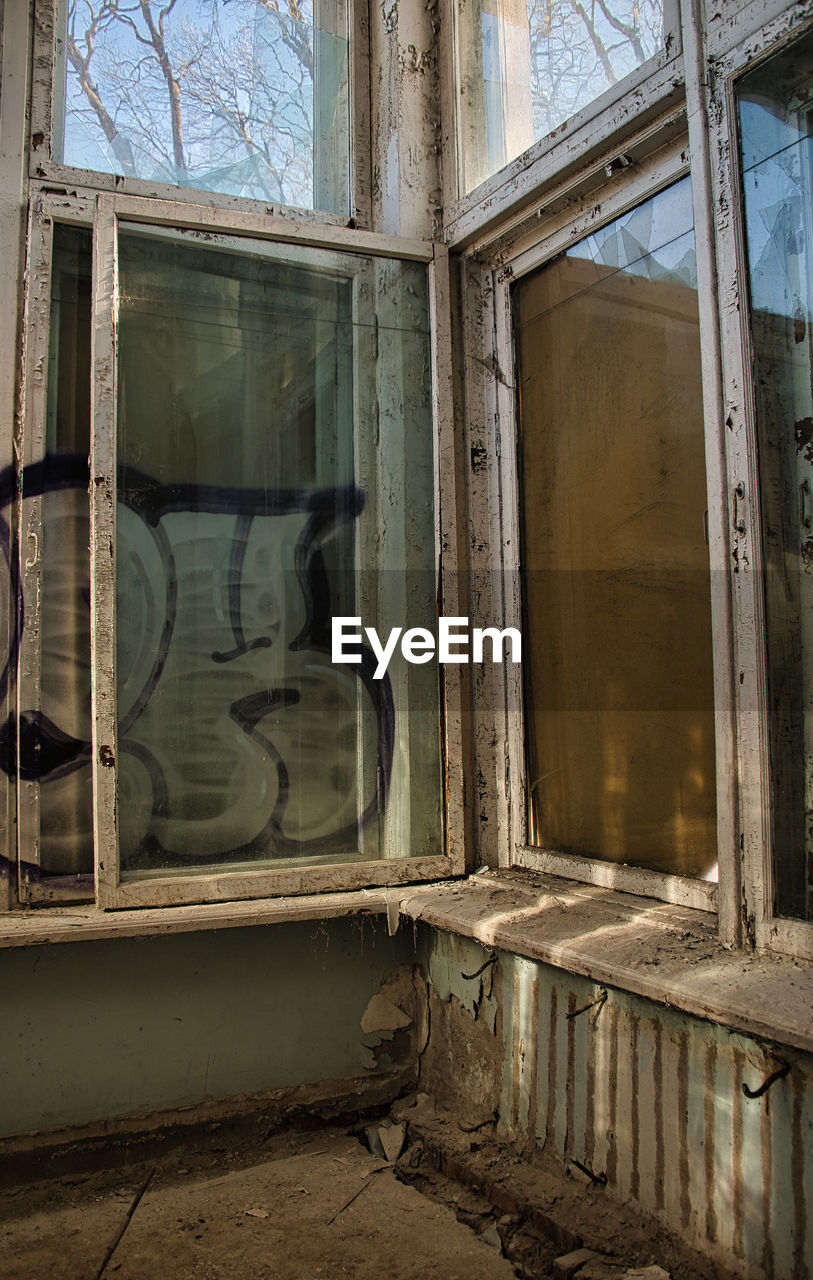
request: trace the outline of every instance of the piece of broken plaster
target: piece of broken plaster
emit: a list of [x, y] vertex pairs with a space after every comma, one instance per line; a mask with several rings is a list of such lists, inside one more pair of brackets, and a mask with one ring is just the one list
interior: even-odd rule
[[361, 1020], [361, 1028], [364, 1033], [369, 1034], [387, 1031], [394, 1031], [411, 1025], [411, 1018], [386, 997], [379, 992], [373, 996], [367, 1006]]
[[385, 1122], [378, 1126], [378, 1134], [386, 1159], [393, 1164], [400, 1155], [404, 1145], [406, 1132], [405, 1125]]

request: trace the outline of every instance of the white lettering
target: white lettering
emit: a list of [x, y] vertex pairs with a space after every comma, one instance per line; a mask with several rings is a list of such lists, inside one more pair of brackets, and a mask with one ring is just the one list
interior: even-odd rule
[[467, 653], [460, 652], [460, 647], [468, 647], [468, 636], [452, 629], [468, 627], [468, 617], [439, 617], [439, 626], [438, 660], [442, 663], [468, 663], [469, 659]]
[[413, 664], [423, 664], [430, 661], [434, 654], [435, 646], [435, 639], [431, 632], [423, 628], [412, 628], [404, 633], [401, 643], [402, 654], [407, 661]]
[[377, 661], [372, 677], [379, 681], [385, 675], [400, 639], [402, 657], [411, 664], [424, 664], [431, 661], [437, 649], [437, 660], [441, 663], [465, 664], [470, 661], [468, 651], [471, 642], [471, 662], [484, 663], [484, 646], [487, 639], [491, 645], [491, 659], [493, 663], [502, 663], [505, 659], [515, 663], [521, 663], [521, 634], [517, 628], [474, 628], [470, 638], [468, 631], [469, 618], [465, 617], [439, 617], [437, 643], [432, 632], [419, 626], [405, 630], [400, 627], [392, 628], [384, 644], [373, 626], [361, 628], [361, 617], [334, 617], [331, 624], [332, 644], [331, 655], [333, 663], [361, 663], [363, 654], [358, 647], [364, 644], [364, 633]]
[[510, 644], [510, 659], [512, 663], [521, 663], [521, 634], [517, 629], [509, 627], [502, 631], [495, 628], [474, 628], [472, 643], [472, 662], [479, 663], [484, 662], [483, 651], [483, 643], [486, 637], [492, 642], [492, 662], [501, 663], [503, 659], [503, 643], [507, 637]]
[[390, 660], [397, 644], [398, 639], [402, 629], [398, 627], [391, 630], [386, 646], [382, 647], [375, 628], [366, 627], [365, 631], [375, 654], [379, 661], [373, 676], [374, 679], [381, 679], [386, 672]]
[[361, 652], [345, 653], [344, 645], [354, 643], [358, 644], [362, 642], [362, 635], [360, 630], [349, 635], [344, 634], [346, 627], [361, 627], [361, 617], [333, 617], [331, 627], [332, 646], [331, 657], [333, 663], [361, 663]]

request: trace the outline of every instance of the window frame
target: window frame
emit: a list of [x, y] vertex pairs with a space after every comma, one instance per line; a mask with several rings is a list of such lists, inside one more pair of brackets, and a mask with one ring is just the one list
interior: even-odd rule
[[35, 10], [33, 72], [31, 90], [28, 172], [31, 182], [60, 183], [73, 188], [79, 187], [211, 207], [224, 210], [245, 211], [279, 217], [288, 213], [294, 218], [327, 225], [367, 228], [372, 225], [370, 107], [370, 60], [367, 33], [369, 22], [369, 0], [348, 0], [349, 144], [349, 213], [339, 214], [221, 194], [192, 187], [188, 188], [65, 165], [54, 159], [55, 106], [58, 60], [57, 20], [62, 0], [34, 0]]
[[[501, 851], [501, 864], [559, 876], [573, 881], [640, 894], [706, 912], [717, 912], [719, 897], [727, 891], [727, 885], [569, 854], [529, 844], [523, 688], [522, 669], [513, 668], [506, 670], [506, 746], [512, 784], [509, 790], [509, 839]], [[679, 139], [638, 168], [633, 177], [607, 188], [599, 206], [589, 206], [574, 218], [570, 211], [551, 221], [543, 235], [528, 243], [521, 241], [503, 263], [494, 281], [495, 355], [502, 370], [515, 369], [511, 285], [545, 264], [592, 230], [611, 222], [690, 173], [685, 139]], [[522, 605], [519, 569], [520, 521], [517, 440], [518, 425], [514, 375], [509, 386], [499, 381], [495, 392], [501, 433], [511, 444], [501, 450], [501, 478], [503, 497], [503, 552], [507, 584], [504, 625], [522, 627]], [[729, 740], [717, 717], [722, 709], [715, 707], [716, 736]]]
[[[47, 366], [52, 223], [69, 222], [91, 228], [94, 240], [92, 353], [91, 476], [102, 479], [113, 474], [115, 408], [110, 385], [115, 353], [110, 267], [117, 220], [262, 240], [426, 264], [428, 274], [432, 391], [435, 550], [431, 561], [437, 572], [439, 611], [459, 616], [456, 526], [457, 492], [451, 405], [452, 384], [449, 315], [449, 264], [447, 250], [438, 244], [340, 228], [320, 228], [243, 211], [237, 214], [210, 207], [109, 194], [61, 196], [39, 187], [32, 191], [30, 218], [30, 287], [26, 331], [23, 462], [34, 460], [42, 446], [46, 385], [40, 371]], [[91, 482], [91, 593], [92, 749], [95, 876], [43, 877], [39, 884], [21, 885], [21, 904], [94, 900], [102, 911], [325, 893], [445, 879], [464, 872], [462, 703], [464, 678], [458, 665], [437, 666], [440, 697], [443, 829], [442, 847], [436, 856], [338, 860], [275, 867], [271, 861], [254, 870], [212, 869], [212, 873], [172, 873], [122, 881], [115, 852], [116, 776], [109, 764], [115, 745], [114, 643], [112, 629], [97, 626], [99, 618], [113, 619], [115, 486]], [[21, 819], [17, 844], [18, 860], [32, 847], [37, 782], [20, 787]], [[18, 511], [20, 546], [26, 546], [38, 518], [35, 501], [32, 509]], [[19, 679], [15, 699], [35, 679], [36, 653], [27, 680]], [[31, 617], [32, 639], [23, 639], [23, 651], [37, 648], [36, 617]], [[36, 549], [25, 569], [30, 582], [38, 573]]]
[[[496, 424], [497, 479], [487, 484], [472, 475], [472, 546], [499, 540], [504, 580], [491, 594], [505, 625], [521, 626], [516, 400], [510, 286], [592, 229], [610, 222], [685, 173], [691, 172], [695, 217], [712, 590], [719, 879], [716, 884], [528, 846], [522, 671], [507, 671], [501, 683], [477, 676], [485, 705], [496, 707], [500, 735], [493, 754], [485, 746], [486, 709], [476, 726], [483, 768], [494, 778], [494, 801], [486, 819], [499, 840], [499, 864], [716, 913], [720, 942], [813, 960], [813, 923], [779, 918], [773, 913], [769, 807], [768, 713], [754, 415], [744, 263], [744, 216], [738, 177], [739, 149], [734, 87], [738, 77], [813, 28], [810, 4], [770, 5], [771, 17], [752, 3], [727, 16], [727, 42], [715, 31], [715, 76], [708, 76], [702, 10], [697, 0], [682, 0], [682, 23], [685, 106], [640, 132], [640, 158], [624, 172], [616, 169], [617, 134], [573, 180], [566, 147], [548, 155], [550, 177], [535, 186], [533, 203], [517, 199], [506, 182], [485, 219], [450, 225], [449, 241], [464, 254], [466, 289], [488, 315], [484, 323], [463, 323], [471, 403], [478, 385], [486, 408], [469, 430], [474, 449], [493, 451]], [[732, 555], [748, 558], [747, 573], [731, 573]], [[746, 479], [745, 503], [733, 508], [740, 478]], [[747, 671], [750, 688], [738, 678]]]
[[723, 406], [727, 429], [730, 555], [736, 557], [737, 571], [731, 574], [733, 616], [736, 639], [736, 699], [738, 724], [739, 836], [741, 852], [744, 926], [746, 939], [757, 947], [813, 961], [813, 922], [777, 916], [774, 901], [774, 855], [771, 813], [770, 709], [767, 680], [766, 613], [752, 344], [736, 89], [740, 78], [813, 30], [813, 18], [807, 5], [797, 5], [753, 30], [747, 13], [735, 29], [737, 43], [718, 58], [718, 74], [710, 90], [711, 144], [720, 160], [712, 172], [712, 202], [719, 287]]
[[[742, 206], [738, 198], [738, 153], [733, 81], [795, 40], [812, 20], [808, 1], [726, 4], [709, 31], [702, 30], [700, 3], [682, 0], [682, 30], [663, 66], [638, 68], [635, 87], [623, 82], [600, 117], [591, 103], [554, 137], [541, 140], [461, 200], [456, 191], [458, 156], [452, 0], [443, 0], [441, 23], [444, 240], [460, 256], [460, 296], [453, 298], [461, 367], [449, 360], [449, 278], [440, 279], [437, 292], [438, 376], [439, 476], [451, 482], [452, 498], [444, 505], [441, 540], [480, 585], [489, 625], [513, 625], [520, 616], [516, 577], [516, 487], [513, 361], [508, 289], [519, 259], [555, 242], [569, 240], [569, 228], [611, 220], [647, 196], [631, 197], [635, 181], [648, 193], [676, 179], [655, 176], [665, 154], [681, 153], [686, 172], [691, 149], [698, 257], [705, 253], [708, 287], [699, 288], [709, 493], [717, 495], [710, 530], [713, 558], [726, 585], [715, 616], [715, 693], [725, 727], [725, 745], [718, 734], [719, 889], [702, 882], [556, 854], [556, 872], [570, 879], [658, 898], [707, 911], [718, 909], [720, 939], [728, 946], [751, 945], [813, 960], [813, 929], [809, 923], [775, 918], [771, 906], [771, 861], [765, 826], [767, 728], [762, 637], [757, 633], [748, 652], [748, 627], [764, 615], [756, 558], [747, 582], [732, 582], [729, 566], [734, 537], [731, 499], [738, 472], [754, 464], [753, 400], [747, 396], [749, 339], [738, 282], [742, 279]], [[454, 838], [457, 875], [466, 870], [463, 849], [463, 769], [469, 744], [477, 747], [475, 860], [521, 867], [524, 845], [516, 837], [518, 811], [524, 808], [524, 743], [509, 715], [513, 672], [507, 667], [474, 669], [462, 680], [459, 668], [449, 667], [445, 678], [456, 715], [444, 718], [449, 854]], [[86, 217], [98, 190], [161, 198], [222, 216], [229, 235], [244, 215], [264, 215], [269, 207], [236, 198], [133, 182], [40, 162], [31, 146], [26, 154], [33, 200], [57, 182], [73, 195], [63, 198], [59, 220]], [[369, 76], [365, 2], [354, 5], [355, 52], [351, 58], [353, 166], [359, 225], [370, 224], [370, 96], [357, 87]], [[39, 21], [54, 0], [36, 0], [37, 44], [30, 137], [34, 137], [50, 92], [53, 52]], [[313, 243], [328, 244], [335, 216], [274, 207], [279, 232], [317, 236]], [[462, 511], [462, 458], [451, 427], [452, 377], [461, 414], [455, 425], [473, 462], [467, 479], [471, 560], [467, 565], [455, 510]], [[734, 682], [744, 660], [762, 693], [761, 724], [748, 719]], [[760, 555], [758, 491], [748, 471], [744, 544]], [[7, 7], [1, 32], [7, 73], [28, 16], [11, 21]], [[461, 692], [472, 685], [471, 735], [461, 736]], [[4, 349], [19, 350], [15, 316], [3, 316]], [[492, 449], [496, 424], [496, 467], [475, 467], [475, 451]], [[498, 546], [504, 573], [494, 575], [490, 549]], [[4, 94], [4, 125], [14, 133]], [[14, 178], [14, 156], [0, 162]], [[467, 612], [445, 600], [444, 612]], [[17, 905], [8, 879], [8, 906]], [[716, 65], [707, 85], [707, 60]]]
[[[43, 201], [32, 199], [28, 220], [29, 285], [24, 318], [23, 388], [20, 403], [20, 418], [24, 426], [21, 442], [22, 471], [44, 455], [47, 406], [47, 376], [50, 327], [52, 247], [52, 219]], [[14, 698], [18, 733], [29, 690], [38, 692], [40, 663], [39, 635], [41, 614], [39, 533], [42, 523], [42, 494], [35, 494], [18, 504], [16, 530], [19, 549], [19, 588], [23, 612], [22, 623], [18, 622], [17, 665]], [[21, 778], [18, 768], [14, 783], [16, 790], [16, 891], [18, 904], [29, 906], [68, 901], [85, 901], [94, 897], [92, 873], [39, 877], [39, 783]], [[64, 221], [89, 227], [93, 219], [93, 199], [81, 197], [73, 201], [60, 201]]]
[[607, 145], [638, 133], [650, 122], [663, 129], [663, 116], [680, 103], [682, 85], [681, 0], [664, 0], [664, 43], [661, 50], [568, 119], [553, 132], [540, 139], [467, 193], [463, 191], [463, 114], [458, 110], [460, 53], [455, 0], [442, 0], [441, 16], [442, 106], [444, 153], [443, 182], [445, 236], [449, 244], [465, 245], [491, 230], [506, 213], [534, 201], [539, 187], [560, 175], [565, 154], [570, 167], [581, 169], [593, 156], [604, 153]]

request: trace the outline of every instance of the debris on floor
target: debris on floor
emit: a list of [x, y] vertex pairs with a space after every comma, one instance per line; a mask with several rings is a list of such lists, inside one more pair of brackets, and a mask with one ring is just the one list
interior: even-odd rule
[[440, 1109], [423, 1093], [400, 1099], [387, 1114], [360, 1116], [343, 1126], [314, 1124], [254, 1134], [249, 1140], [231, 1142], [217, 1124], [186, 1143], [140, 1161], [138, 1144], [123, 1149], [120, 1167], [79, 1170], [3, 1192], [0, 1237], [0, 1272], [5, 1280], [242, 1280], [336, 1280], [344, 1275], [360, 1280], [422, 1280], [433, 1275], [456, 1280], [713, 1280], [720, 1273], [647, 1217], [613, 1200], [604, 1187], [585, 1184], [545, 1152], [518, 1152], [501, 1140], [493, 1124], [471, 1125]]
[[420, 1280], [437, 1274], [451, 1280], [513, 1280], [513, 1266], [456, 1219], [453, 1212], [397, 1180], [392, 1164], [381, 1165], [353, 1136], [331, 1131], [303, 1135], [288, 1149], [283, 1138], [272, 1145], [264, 1161], [248, 1168], [181, 1175], [177, 1169], [157, 1170], [122, 1232], [133, 1198], [146, 1176], [141, 1170], [119, 1170], [115, 1176], [60, 1179], [45, 1187], [4, 1195], [3, 1225], [0, 1229], [0, 1274], [7, 1280], [179, 1280], [333, 1280], [346, 1276], [359, 1280]]
[[539, 1150], [520, 1152], [501, 1139], [495, 1124], [472, 1126], [438, 1107], [428, 1095], [419, 1092], [395, 1103], [391, 1116], [406, 1125], [407, 1143], [397, 1165], [398, 1176], [454, 1209], [459, 1219], [481, 1235], [499, 1233], [503, 1254], [511, 1260], [518, 1280], [557, 1280], [574, 1275], [579, 1280], [718, 1280], [722, 1273], [709, 1258], [703, 1257], [672, 1235], [655, 1219], [627, 1204], [620, 1204], [604, 1186], [577, 1178], [555, 1157]]

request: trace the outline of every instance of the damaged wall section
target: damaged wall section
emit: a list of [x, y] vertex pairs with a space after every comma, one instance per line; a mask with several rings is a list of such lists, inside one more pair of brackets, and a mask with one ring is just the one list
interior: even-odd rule
[[491, 951], [475, 942], [419, 924], [418, 953], [429, 983], [430, 1036], [421, 1064], [420, 1088], [460, 1115], [464, 1124], [479, 1125], [497, 1114], [501, 1133], [528, 1154], [541, 1147], [561, 1158], [578, 1179], [604, 1184], [623, 1201], [634, 1201], [687, 1241], [750, 1280], [809, 1280], [813, 1272], [813, 1064], [809, 1055], [771, 1045], [506, 951]]

